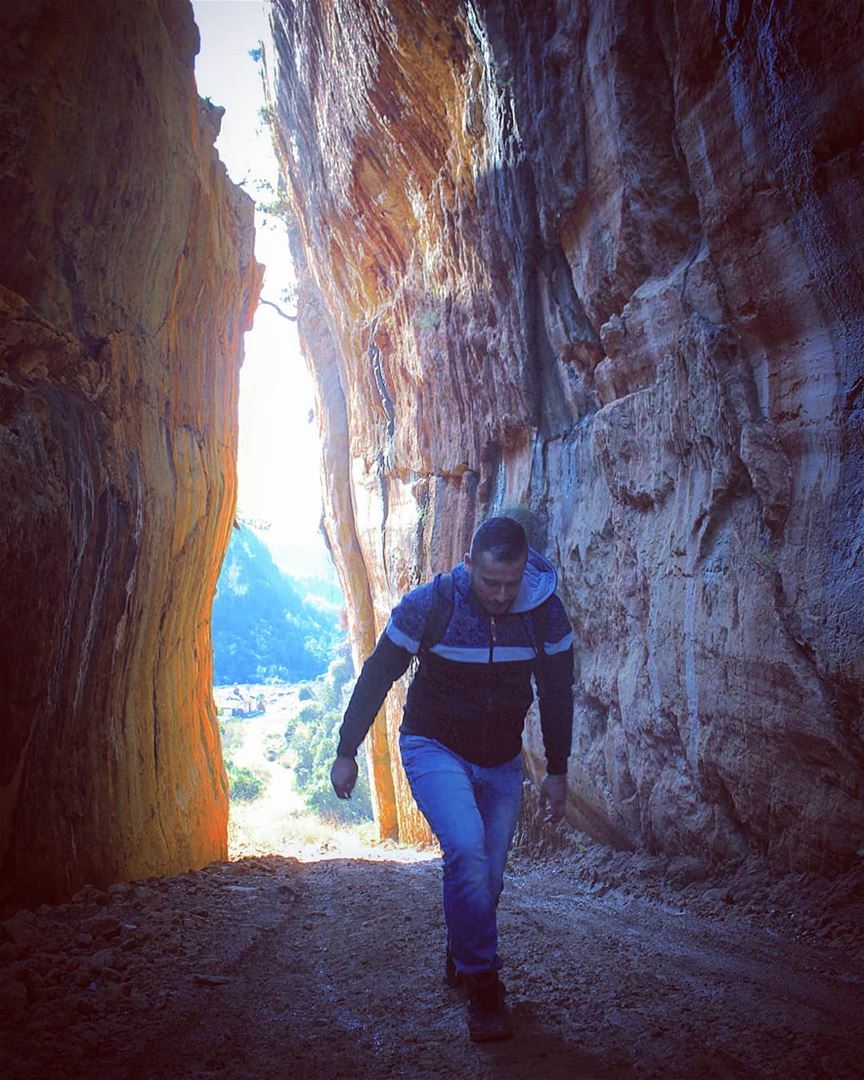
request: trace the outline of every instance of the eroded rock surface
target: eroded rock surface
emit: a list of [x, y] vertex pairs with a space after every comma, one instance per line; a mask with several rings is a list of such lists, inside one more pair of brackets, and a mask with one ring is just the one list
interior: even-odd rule
[[[860, 4], [532, 3], [275, 0], [272, 10], [278, 63], [274, 82], [286, 182], [297, 214], [293, 245], [302, 276], [300, 328], [318, 388], [318, 419], [324, 438], [325, 523], [348, 599], [357, 655], [367, 652], [401, 591], [460, 558], [479, 518], [510, 503], [528, 504], [546, 518], [548, 552], [561, 568], [561, 589], [577, 628], [580, 658], [569, 810], [573, 822], [611, 844], [726, 861], [765, 856], [777, 869], [836, 870], [856, 862], [864, 818], [862, 573], [864, 258], [862, 219], [862, 21]], [[382, 832], [408, 838], [423, 834], [393, 754], [400, 707], [394, 698], [372, 738], [372, 758]], [[542, 768], [537, 725], [527, 736], [532, 769]]]
[[20, 0], [0, 10], [0, 218], [4, 227], [0, 256], [0, 614], [0, 854], [3, 893], [63, 899], [80, 886], [197, 867], [226, 853], [227, 792], [211, 695], [210, 605], [234, 512], [237, 378], [243, 339], [259, 288], [259, 270], [253, 258], [252, 202], [230, 183], [213, 147], [221, 113], [197, 98], [192, 67], [199, 40], [187, 0], [151, 0], [119, 5], [103, 0], [81, 5]]

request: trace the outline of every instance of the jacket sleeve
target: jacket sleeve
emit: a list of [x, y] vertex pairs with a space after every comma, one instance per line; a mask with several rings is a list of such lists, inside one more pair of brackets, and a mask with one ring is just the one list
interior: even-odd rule
[[341, 756], [353, 757], [365, 737], [384, 701], [393, 683], [405, 673], [412, 658], [411, 652], [393, 642], [385, 631], [381, 636], [373, 652], [364, 663], [345, 712], [340, 732], [337, 754]]
[[354, 756], [372, 724], [394, 682], [405, 673], [414, 655], [419, 651], [424, 630], [434, 596], [433, 583], [426, 583], [405, 594], [391, 613], [391, 617], [374, 650], [364, 664], [343, 718], [337, 752], [341, 756]]
[[571, 750], [573, 707], [574, 655], [573, 634], [563, 606], [557, 596], [550, 598], [549, 621], [544, 655], [535, 665], [535, 679], [537, 683], [542, 734], [547, 761], [548, 775], [561, 775], [567, 772], [567, 760]]

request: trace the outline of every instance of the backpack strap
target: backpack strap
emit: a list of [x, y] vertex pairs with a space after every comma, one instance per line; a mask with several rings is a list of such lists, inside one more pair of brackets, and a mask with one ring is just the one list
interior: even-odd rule
[[454, 608], [454, 585], [452, 572], [436, 574], [433, 585], [433, 599], [421, 639], [419, 653], [427, 652], [442, 639], [451, 619]]
[[535, 652], [539, 663], [546, 657], [545, 645], [549, 622], [549, 597], [537, 607], [532, 610], [532, 628]]

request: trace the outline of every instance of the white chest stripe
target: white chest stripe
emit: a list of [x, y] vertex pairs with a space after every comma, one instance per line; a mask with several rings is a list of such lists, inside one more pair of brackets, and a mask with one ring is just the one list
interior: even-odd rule
[[[439, 642], [430, 650], [442, 658], [463, 663], [485, 664], [489, 662], [489, 652], [488, 645], [477, 647], [455, 646]], [[493, 662], [510, 662], [536, 659], [534, 649], [530, 646], [513, 646], [495, 645], [493, 652]], [[400, 646], [416, 656], [420, 647], [420, 641], [410, 637], [401, 630], [390, 619], [386, 629], [386, 634], [395, 645]], [[569, 632], [556, 643], [546, 643], [545, 651], [548, 656], [565, 651], [573, 645], [573, 632]]]
[[420, 645], [419, 641], [408, 636], [395, 625], [391, 619], [388, 623], [385, 631], [387, 636], [394, 644], [403, 648], [415, 655], [418, 653]]
[[[489, 646], [478, 648], [452, 646], [440, 643], [432, 647], [431, 651], [445, 659], [464, 663], [487, 664], [489, 660]], [[534, 648], [527, 646], [501, 646], [495, 645], [493, 652], [493, 662], [507, 662], [533, 660], [535, 656]]]
[[573, 645], [574, 641], [574, 636], [571, 630], [556, 643], [551, 643], [547, 642], [545, 646], [545, 651], [547, 655], [551, 655], [565, 651]]

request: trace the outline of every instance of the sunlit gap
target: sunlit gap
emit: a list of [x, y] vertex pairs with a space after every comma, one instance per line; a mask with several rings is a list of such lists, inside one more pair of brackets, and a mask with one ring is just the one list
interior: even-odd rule
[[294, 281], [286, 231], [277, 207], [278, 169], [265, 116], [261, 43], [270, 37], [264, 8], [257, 3], [196, 0], [194, 9], [202, 40], [196, 70], [199, 95], [225, 109], [217, 149], [230, 174], [256, 201], [256, 257], [267, 267], [260, 307], [245, 341], [245, 359], [240, 379], [239, 507], [213, 607], [214, 693], [230, 790], [229, 851], [232, 858], [280, 853], [306, 859], [333, 857], [405, 859], [421, 857], [415, 850], [377, 843], [365, 766], [352, 799], [342, 803], [333, 793], [328, 778], [345, 701], [355, 678], [345, 630], [344, 599], [318, 527], [321, 505], [318, 469], [311, 465], [320, 458], [313, 408], [313, 393], [292, 320]]

